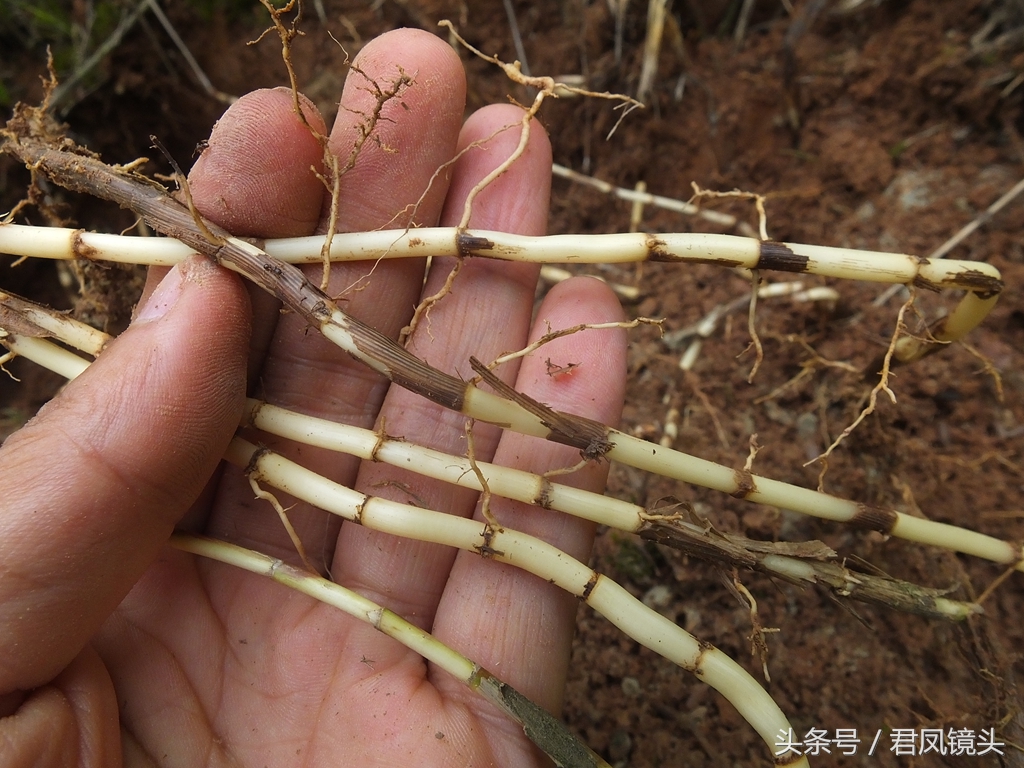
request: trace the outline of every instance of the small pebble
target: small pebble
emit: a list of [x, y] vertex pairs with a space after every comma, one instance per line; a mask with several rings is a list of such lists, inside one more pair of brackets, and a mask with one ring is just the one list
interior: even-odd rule
[[648, 607], [656, 610], [664, 608], [669, 605], [673, 597], [672, 591], [667, 585], [655, 585], [648, 590], [642, 598], [642, 602]]

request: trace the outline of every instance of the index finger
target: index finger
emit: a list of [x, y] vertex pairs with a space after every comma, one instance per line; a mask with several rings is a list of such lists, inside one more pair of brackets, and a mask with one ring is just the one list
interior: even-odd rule
[[[339, 161], [340, 181], [337, 229], [342, 232], [405, 227], [414, 208], [416, 224], [432, 225], [438, 219], [448, 180], [433, 174], [453, 156], [464, 109], [465, 78], [460, 59], [445, 42], [427, 32], [405, 29], [388, 33], [368, 43], [357, 56], [345, 84], [337, 119], [330, 135], [330, 149]], [[320, 418], [371, 428], [389, 384], [386, 380], [312, 330], [298, 314], [282, 315], [260, 371], [260, 396], [277, 405]], [[409, 319], [422, 285], [424, 263], [419, 259], [333, 264], [327, 290], [349, 314], [394, 338]], [[252, 509], [249, 483], [239, 472], [226, 473], [219, 492], [220, 503], [208, 523], [208, 532], [286, 559], [295, 557], [294, 548], [274, 510], [264, 503]], [[302, 503], [289, 509], [289, 519], [310, 554], [328, 564], [333, 557], [338, 519]], [[347, 485], [353, 481], [358, 461], [332, 453], [267, 438], [265, 444], [330, 479]], [[305, 268], [307, 279], [319, 285], [322, 268], [315, 264]], [[411, 78], [409, 85], [395, 89], [404, 78]], [[327, 223], [320, 209], [320, 228]]]

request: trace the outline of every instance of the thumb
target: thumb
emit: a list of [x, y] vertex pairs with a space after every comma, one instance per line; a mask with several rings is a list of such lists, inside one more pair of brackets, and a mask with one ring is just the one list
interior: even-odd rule
[[104, 620], [136, 582], [212, 474], [237, 425], [245, 397], [245, 363], [250, 321], [248, 298], [238, 278], [201, 257], [194, 257], [172, 269], [142, 306], [129, 329], [106, 349], [97, 361], [0, 448], [0, 691], [0, 695], [31, 689], [52, 679], [71, 662]]

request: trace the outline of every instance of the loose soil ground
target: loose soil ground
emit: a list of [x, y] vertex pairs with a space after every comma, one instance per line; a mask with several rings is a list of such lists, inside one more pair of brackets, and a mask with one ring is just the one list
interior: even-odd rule
[[[927, 254], [985, 209], [1022, 176], [1022, 37], [985, 46], [1021, 24], [1012, 2], [889, 2], [810, 19], [811, 3], [797, 2], [795, 19], [779, 3], [758, 2], [742, 44], [731, 38], [736, 3], [679, 3], [668, 26], [652, 98], [604, 140], [616, 117], [604, 103], [569, 98], [545, 107], [542, 118], [552, 137], [556, 162], [628, 188], [642, 180], [653, 193], [687, 199], [693, 182], [710, 189], [752, 191], [767, 195], [768, 233], [779, 240]], [[985, 601], [985, 616], [956, 626], [833, 599], [829, 594], [740, 573], [769, 628], [769, 689], [799, 731], [855, 729], [862, 742], [855, 756], [822, 755], [814, 765], [1024, 765], [1024, 717], [1017, 675], [1024, 672], [1024, 578], [1013, 574]], [[995, 264], [1008, 285], [1001, 302], [965, 348], [959, 344], [896, 373], [896, 405], [884, 401], [834, 455], [823, 482], [830, 493], [1018, 541], [1024, 537], [1024, 203], [1008, 206], [949, 255]], [[679, 354], [651, 331], [634, 331], [625, 430], [660, 441], [670, 408], [680, 411], [675, 447], [733, 467], [743, 467], [752, 432], [762, 447], [754, 472], [814, 488], [820, 466], [803, 466], [856, 417], [870, 385], [864, 380], [892, 334], [900, 299], [873, 306], [881, 287], [810, 277], [805, 285], [833, 285], [841, 298], [829, 304], [763, 300], [756, 315], [766, 357], [752, 384], [745, 313], [730, 317], [707, 341], [689, 376], [678, 369]], [[581, 607], [565, 716], [571, 727], [614, 764], [637, 766], [765, 766], [771, 762], [759, 738], [716, 693]], [[66, 117], [77, 137], [115, 163], [150, 153], [148, 135], [157, 134], [178, 158], [187, 157], [223, 108], [197, 87], [160, 29], [139, 26], [124, 39]], [[967, 599], [979, 596], [1003, 569], [980, 561], [848, 529], [615, 467], [610, 492], [646, 506], [668, 497], [690, 502], [720, 529], [770, 541], [820, 539], [854, 562]], [[716, 570], [664, 548], [610, 531], [599, 537], [593, 565], [702, 638], [711, 641], [761, 677], [760, 660], [750, 657], [750, 617]], [[519, 28], [533, 73], [583, 75], [591, 89], [635, 93], [641, 65], [646, 8], [634, 2], [625, 13], [618, 61], [615, 20], [605, 0], [516, 3]], [[350, 53], [384, 29], [453, 19], [472, 43], [509, 61], [516, 57], [503, 3], [412, 0], [367, 4], [324, 0], [329, 27]], [[246, 47], [265, 22], [258, 12], [202, 17], [191, 6], [167, 2], [171, 18], [218, 88], [231, 94], [285, 82], [274, 42]], [[610, 280], [640, 287], [631, 314], [666, 318], [666, 332], [684, 328], [748, 289], [743, 279], [711, 266], [651, 265], [595, 270]], [[630, 205], [556, 178], [551, 232], [612, 232], [629, 228]], [[300, 77], [329, 119], [344, 76], [344, 55], [312, 14], [295, 52]], [[891, 729], [995, 729], [1005, 755], [896, 757], [890, 750]], [[56, 382], [21, 365], [22, 386], [0, 381], [0, 416], [11, 429], [53, 392]], [[77, 301], [57, 282], [52, 264], [27, 264], [14, 269], [0, 261], [0, 285], [66, 307]], [[489, 65], [469, 59], [470, 109], [514, 96], [527, 99]], [[126, 215], [94, 202], [68, 199], [68, 216], [84, 227], [114, 232], [132, 223]], [[121, 302], [77, 309], [113, 329], [123, 323], [136, 293], [109, 271], [101, 273]], [[651, 232], [711, 230], [700, 220], [646, 208], [641, 228]], [[17, 84], [23, 98], [37, 97], [38, 60], [27, 53]], [[26, 180], [20, 169], [0, 165], [0, 193], [8, 206]], [[932, 320], [956, 298], [923, 295], [917, 307]], [[755, 223], [750, 203], [719, 200], [712, 206]], [[983, 368], [981, 356], [1000, 372], [1003, 394]], [[866, 755], [877, 731], [883, 732], [874, 756]]]

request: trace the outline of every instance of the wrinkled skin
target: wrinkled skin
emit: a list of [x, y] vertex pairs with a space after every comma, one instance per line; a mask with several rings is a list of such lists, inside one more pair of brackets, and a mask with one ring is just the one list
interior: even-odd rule
[[[295, 562], [296, 555], [274, 511], [254, 496], [240, 470], [218, 464], [240, 416], [246, 391], [311, 415], [369, 427], [463, 455], [465, 419], [386, 383], [231, 274], [197, 257], [170, 271], [154, 271], [132, 327], [0, 450], [0, 765], [121, 765], [528, 765], [543, 761], [518, 728], [458, 682], [371, 627], [262, 578], [173, 550], [164, 543], [175, 526], [234, 541]], [[300, 504], [288, 512], [310, 555], [333, 579], [395, 610], [489, 669], [551, 711], [560, 710], [577, 600], [532, 576], [471, 554], [373, 532]], [[459, 58], [445, 43], [426, 33], [401, 29], [369, 43], [357, 62], [368, 76], [386, 84], [403, 68], [415, 82], [395, 101], [343, 181], [339, 229], [351, 231], [393, 226], [392, 217], [419, 199], [435, 170], [461, 148], [521, 119], [512, 106], [487, 107], [463, 122], [465, 83]], [[190, 176], [193, 196], [202, 213], [239, 236], [296, 237], [323, 231], [328, 200], [309, 168], [321, 166], [322, 150], [291, 110], [291, 93], [276, 90], [251, 93], [226, 112]], [[537, 267], [472, 259], [411, 341], [409, 349], [438, 368], [469, 378], [469, 356], [490, 360], [554, 328], [620, 319], [619, 303], [599, 281], [577, 278], [551, 290], [530, 329]], [[625, 339], [619, 330], [569, 336], [498, 372], [505, 380], [545, 403], [608, 423], [618, 420], [624, 385]], [[437, 259], [424, 286], [421, 262], [335, 265], [330, 288], [349, 313], [396, 337], [419, 299], [438, 290], [451, 263]], [[369, 493], [465, 516], [478, 515], [476, 495], [401, 471], [264, 437], [263, 442], [337, 481]], [[537, 124], [523, 159], [478, 198], [471, 226], [540, 235], [546, 227], [551, 147]], [[465, 154], [430, 186], [415, 215], [419, 225], [455, 225], [471, 186], [512, 152], [520, 133], [513, 127]], [[496, 499], [491, 506], [501, 523], [543, 537], [577, 558], [586, 559], [594, 536], [590, 523]], [[535, 471], [571, 465], [579, 459], [572, 449], [476, 426], [476, 456]], [[359, 77], [351, 75], [330, 146], [344, 161], [372, 97]], [[594, 462], [564, 481], [599, 491], [607, 466]], [[579, 363], [570, 375], [548, 376], [545, 360]], [[304, 104], [311, 123], [323, 125], [311, 104]]]

